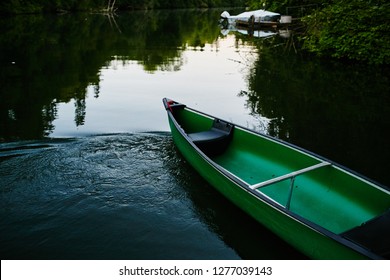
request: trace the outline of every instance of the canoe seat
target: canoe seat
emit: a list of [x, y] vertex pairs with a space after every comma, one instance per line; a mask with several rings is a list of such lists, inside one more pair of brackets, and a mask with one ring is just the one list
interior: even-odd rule
[[363, 246], [386, 259], [390, 259], [390, 209], [381, 215], [359, 226], [348, 231], [343, 233], [342, 236], [350, 240]]
[[205, 154], [210, 156], [219, 154], [223, 152], [227, 147], [231, 139], [232, 134], [234, 125], [218, 119], [215, 119], [210, 130], [193, 133], [188, 134], [189, 137], [198, 148], [202, 150]]

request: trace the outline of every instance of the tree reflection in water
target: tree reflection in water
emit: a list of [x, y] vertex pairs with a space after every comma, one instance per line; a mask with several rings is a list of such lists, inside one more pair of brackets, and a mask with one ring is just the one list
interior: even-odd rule
[[73, 101], [75, 105], [75, 123], [79, 126], [85, 123], [87, 86], [93, 86], [95, 99], [99, 97], [100, 69], [108, 65], [113, 58], [118, 59], [124, 63], [129, 60], [138, 62], [147, 72], [162, 71], [179, 71], [183, 64], [181, 53], [189, 46], [196, 47], [211, 43], [218, 37], [219, 27], [214, 19], [217, 12], [171, 11], [150, 11], [146, 12], [134, 12], [119, 15], [116, 20], [117, 26], [113, 26], [105, 16], [101, 15], [84, 14], [53, 16], [34, 15], [5, 18], [0, 19], [0, 61], [2, 68], [0, 75], [1, 86], [0, 91], [1, 102], [0, 107], [0, 140], [5, 141], [20, 139], [39, 139], [52, 133], [58, 103], [67, 103]]

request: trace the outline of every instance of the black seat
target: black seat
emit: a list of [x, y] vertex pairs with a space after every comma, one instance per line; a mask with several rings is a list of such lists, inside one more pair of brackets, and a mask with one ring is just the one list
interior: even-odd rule
[[190, 138], [205, 154], [210, 155], [216, 155], [222, 153], [227, 147], [231, 139], [234, 125], [218, 119], [215, 119], [210, 130], [187, 134]]
[[348, 239], [365, 247], [375, 253], [386, 259], [390, 259], [390, 209], [381, 215], [363, 224], [348, 231], [343, 233], [342, 236]]

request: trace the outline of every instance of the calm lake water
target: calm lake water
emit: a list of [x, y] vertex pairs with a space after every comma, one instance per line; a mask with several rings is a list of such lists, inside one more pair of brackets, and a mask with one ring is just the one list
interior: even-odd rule
[[390, 83], [386, 69], [319, 60], [296, 54], [295, 33], [279, 32], [248, 35], [234, 30], [225, 30], [218, 25], [220, 10], [206, 11], [191, 10], [187, 11], [162, 11], [125, 13], [114, 18], [90, 14], [0, 18], [0, 233], [0, 253], [2, 259], [305, 259], [302, 255], [246, 215], [221, 196], [186, 163], [174, 147], [162, 103], [162, 97], [168, 97], [222, 118], [285, 140], [325, 156], [385, 185], [390, 185], [389, 167]]

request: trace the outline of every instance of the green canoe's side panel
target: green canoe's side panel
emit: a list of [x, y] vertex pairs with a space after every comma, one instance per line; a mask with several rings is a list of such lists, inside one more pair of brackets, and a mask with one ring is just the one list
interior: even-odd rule
[[[235, 184], [227, 178], [206, 161], [181, 134], [176, 128], [172, 120], [169, 119], [173, 139], [177, 147], [188, 162], [212, 185], [221, 193], [238, 206], [283, 239], [310, 257], [316, 259], [361, 259], [366, 257], [357, 252], [316, 231], [304, 224], [292, 218], [285, 213], [265, 203], [250, 193]], [[197, 124], [195, 128], [189, 130], [188, 132], [201, 131], [209, 128], [212, 121], [197, 116], [191, 113], [181, 119], [181, 126], [187, 130], [189, 126], [187, 120], [195, 121]], [[314, 161], [313, 159], [304, 159], [298, 165], [305, 165], [306, 162], [310, 163]], [[255, 231], [253, 234], [262, 234]], [[249, 144], [247, 149], [251, 149]]]
[[[337, 234], [358, 226], [384, 212], [390, 207], [390, 195], [384, 195], [383, 191], [373, 187], [368, 183], [348, 174], [333, 166], [326, 166], [295, 177], [290, 209], [295, 213]], [[320, 160], [292, 148], [235, 128], [232, 141], [227, 151], [213, 160], [249, 184], [254, 184], [296, 171], [319, 163]], [[258, 190], [282, 205], [286, 206], [289, 195], [290, 185], [290, 179], [259, 189]]]
[[187, 134], [190, 133], [198, 132], [207, 130], [211, 128], [213, 121], [213, 119], [205, 117], [205, 116], [198, 114], [188, 110], [178, 110], [176, 111], [175, 112], [175, 118], [179, 120], [180, 120], [180, 125], [183, 130], [186, 131]]

